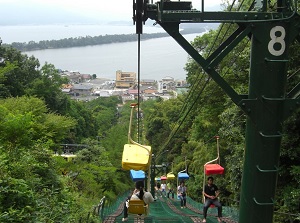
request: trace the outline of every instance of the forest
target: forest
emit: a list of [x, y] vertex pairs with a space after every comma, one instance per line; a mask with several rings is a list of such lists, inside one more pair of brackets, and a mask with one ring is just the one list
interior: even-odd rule
[[[0, 167], [0, 222], [14, 223], [33, 222], [100, 222], [99, 216], [95, 216], [90, 213], [92, 208], [104, 195], [111, 202], [133, 186], [128, 172], [121, 169], [121, 159], [124, 144], [128, 141], [127, 137], [130, 109], [129, 104], [124, 104], [120, 110], [116, 108], [121, 102], [118, 97], [100, 98], [87, 102], [74, 101], [61, 92], [61, 86], [67, 82], [52, 64], [41, 65], [36, 57], [24, 55], [17, 49], [11, 46], [0, 46], [0, 55], [6, 61], [0, 65], [0, 148], [1, 152]], [[159, 100], [142, 102], [140, 106], [143, 111], [143, 142], [152, 147], [155, 155], [167, 151], [156, 163], [167, 162], [168, 171], [178, 172], [187, 166], [190, 178], [187, 183], [190, 198], [201, 201], [203, 173], [203, 164], [217, 156], [215, 136], [219, 135], [221, 164], [226, 168], [226, 174], [215, 179], [222, 192], [221, 203], [238, 207], [239, 203], [245, 144], [245, 130], [246, 116], [203, 71], [192, 59], [188, 59], [185, 67], [188, 83], [197, 83], [189, 92], [167, 101]], [[294, 222], [300, 221], [300, 165], [299, 161], [300, 151], [300, 108], [282, 125], [284, 129], [281, 148], [278, 180], [275, 201], [274, 222], [279, 223], [289, 222], [291, 216]], [[242, 94], [247, 94], [249, 81], [250, 51], [250, 39], [246, 39], [222, 60], [217, 70], [235, 90]], [[228, 36], [228, 31], [235, 29], [234, 25], [227, 24], [196, 38], [192, 43], [205, 58], [223, 40], [217, 36]], [[289, 50], [291, 57], [288, 67], [288, 90], [299, 83], [300, 56], [299, 51], [299, 43], [295, 42]], [[59, 156], [53, 156], [63, 143], [84, 144], [89, 146], [76, 152], [77, 158], [72, 162], [68, 162]]]
[[[137, 34], [116, 34], [114, 35], [110, 35], [90, 36], [70, 38], [66, 38], [58, 40], [43, 40], [38, 42], [30, 41], [27, 43], [14, 42], [10, 44], [3, 44], [3, 46], [10, 46], [21, 51], [43, 50], [44, 49], [55, 49], [64, 48], [77, 47], [90, 46], [115, 43], [130, 42], [137, 41]], [[145, 33], [141, 36], [141, 40], [145, 40], [157, 38], [167, 37], [169, 35], [166, 33]], [[186, 34], [199, 33], [204, 32], [206, 29], [202, 27], [196, 29], [194, 28], [186, 28], [181, 31], [182, 34]]]

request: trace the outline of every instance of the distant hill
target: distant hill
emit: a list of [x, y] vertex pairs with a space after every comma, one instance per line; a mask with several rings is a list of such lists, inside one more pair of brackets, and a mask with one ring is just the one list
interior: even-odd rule
[[[93, 37], [89, 36], [83, 37], [67, 38], [59, 40], [45, 40], [37, 42], [31, 41], [27, 43], [22, 43], [14, 42], [11, 44], [3, 44], [3, 46], [9, 46], [17, 49], [21, 51], [30, 51], [34, 50], [53, 49], [64, 48], [77, 47], [90, 46], [108, 44], [115, 43], [128, 42], [137, 41], [137, 34], [116, 34], [114, 35], [102, 35]], [[181, 31], [181, 34], [186, 35], [184, 34], [200, 33], [204, 32], [209, 28], [204, 26], [194, 28], [191, 26], [188, 28], [186, 28]], [[170, 35], [165, 32], [159, 33], [145, 33], [141, 36], [141, 40], [145, 40], [149, 39], [167, 37]]]

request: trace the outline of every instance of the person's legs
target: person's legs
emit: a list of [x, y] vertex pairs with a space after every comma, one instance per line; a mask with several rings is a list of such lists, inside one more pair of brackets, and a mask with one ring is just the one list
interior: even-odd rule
[[162, 193], [160, 189], [158, 189], [157, 192], [157, 196], [162, 196]]
[[186, 196], [184, 196], [183, 199], [183, 206], [186, 207]]
[[127, 202], [129, 201], [127, 199], [126, 202], [124, 202], [123, 216], [123, 217], [122, 221], [126, 221], [128, 217], [128, 209], [126, 203]]
[[215, 199], [213, 203], [218, 209], [218, 218], [221, 218], [222, 216], [222, 206], [218, 199]]
[[179, 197], [181, 201], [181, 207], [182, 209], [184, 204], [183, 197], [184, 196], [179, 196]]
[[211, 204], [211, 200], [209, 199], [205, 199], [205, 203], [203, 208], [203, 212], [204, 220], [206, 220], [207, 215], [207, 211], [209, 207]]

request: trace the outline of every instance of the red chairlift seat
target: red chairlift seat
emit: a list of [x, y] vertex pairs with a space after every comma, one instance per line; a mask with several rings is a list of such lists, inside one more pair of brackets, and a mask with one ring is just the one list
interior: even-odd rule
[[224, 174], [224, 169], [221, 165], [217, 164], [207, 164], [203, 167], [205, 167], [205, 175], [212, 175], [217, 174], [221, 175]]
[[163, 175], [163, 176], [160, 177], [161, 180], [167, 180], [167, 177]]

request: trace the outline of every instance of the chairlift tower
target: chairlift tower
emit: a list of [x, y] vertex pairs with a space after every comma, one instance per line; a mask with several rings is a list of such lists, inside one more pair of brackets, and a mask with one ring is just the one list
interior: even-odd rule
[[[139, 35], [143, 33], [143, 24], [148, 19], [154, 20], [158, 24], [184, 49], [225, 92], [232, 100], [238, 106], [247, 114], [246, 143], [240, 203], [239, 223], [246, 223], [260, 222], [267, 223], [273, 223], [274, 199], [278, 173], [278, 167], [281, 141], [282, 137], [282, 123], [287, 118], [300, 106], [300, 83], [297, 84], [291, 92], [286, 92], [287, 74], [287, 66], [289, 59], [288, 51], [289, 47], [294, 40], [300, 41], [300, 19], [297, 10], [297, 1], [285, 0], [277, 0], [276, 10], [271, 12], [268, 0], [256, 0], [252, 11], [239, 12], [213, 12], [204, 10], [204, 0], [201, 0], [201, 10], [192, 9], [192, 1], [169, 1], [165, 0], [159, 1], [154, 4], [146, 0], [133, 0], [133, 19], [136, 26], [136, 33]], [[179, 32], [179, 23], [235, 23], [239, 27], [207, 58], [202, 57], [185, 38]], [[220, 75], [215, 69], [224, 57], [245, 38], [251, 38], [250, 77], [248, 95], [239, 95]]]

